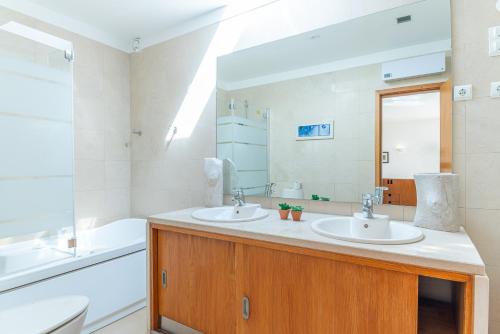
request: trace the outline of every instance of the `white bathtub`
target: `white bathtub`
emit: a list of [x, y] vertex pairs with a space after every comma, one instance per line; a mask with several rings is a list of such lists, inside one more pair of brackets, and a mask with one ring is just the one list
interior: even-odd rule
[[83, 333], [89, 333], [145, 306], [146, 290], [146, 254], [145, 249], [146, 219], [123, 219], [95, 229], [78, 233], [76, 256], [71, 256], [53, 248], [38, 249], [33, 241], [0, 248], [0, 276], [0, 309], [39, 299], [67, 295], [81, 294], [90, 297], [90, 305]]

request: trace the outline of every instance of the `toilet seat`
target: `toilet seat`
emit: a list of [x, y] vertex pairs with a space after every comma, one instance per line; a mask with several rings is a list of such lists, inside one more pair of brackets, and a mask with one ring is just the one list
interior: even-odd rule
[[47, 334], [52, 332], [63, 326], [79, 316], [87, 310], [89, 303], [89, 299], [84, 296], [67, 296], [63, 297], [42, 300], [8, 309], [0, 311], [0, 333], [5, 334]]

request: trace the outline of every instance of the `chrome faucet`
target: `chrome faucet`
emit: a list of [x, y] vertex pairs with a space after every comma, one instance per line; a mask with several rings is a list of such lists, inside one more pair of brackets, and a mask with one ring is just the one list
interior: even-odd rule
[[384, 193], [384, 191], [389, 189], [386, 187], [375, 187], [375, 192], [374, 194], [368, 193], [363, 193], [362, 196], [362, 206], [363, 204], [362, 212], [364, 217], [367, 218], [374, 218], [373, 214], [374, 208], [374, 204], [379, 205], [383, 203]]
[[235, 202], [235, 206], [243, 206], [246, 204], [245, 199], [243, 188], [238, 188], [240, 189], [233, 189], [233, 196], [232, 201]]

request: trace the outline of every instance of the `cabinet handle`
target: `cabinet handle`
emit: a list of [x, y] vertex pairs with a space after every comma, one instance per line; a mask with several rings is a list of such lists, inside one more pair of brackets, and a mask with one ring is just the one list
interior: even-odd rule
[[244, 296], [242, 300], [242, 316], [244, 320], [248, 320], [249, 319], [250, 311], [249, 298], [245, 296]]
[[166, 288], [167, 284], [167, 275], [166, 271], [162, 271], [162, 288]]

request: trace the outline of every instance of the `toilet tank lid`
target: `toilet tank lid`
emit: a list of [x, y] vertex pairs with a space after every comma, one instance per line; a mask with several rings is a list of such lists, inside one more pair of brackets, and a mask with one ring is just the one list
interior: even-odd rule
[[35, 301], [0, 311], [1, 334], [10, 334], [22, 332], [25, 333], [48, 333], [64, 325], [77, 317], [85, 311], [89, 304], [89, 299], [84, 296], [66, 296], [56, 298], [40, 300]]

